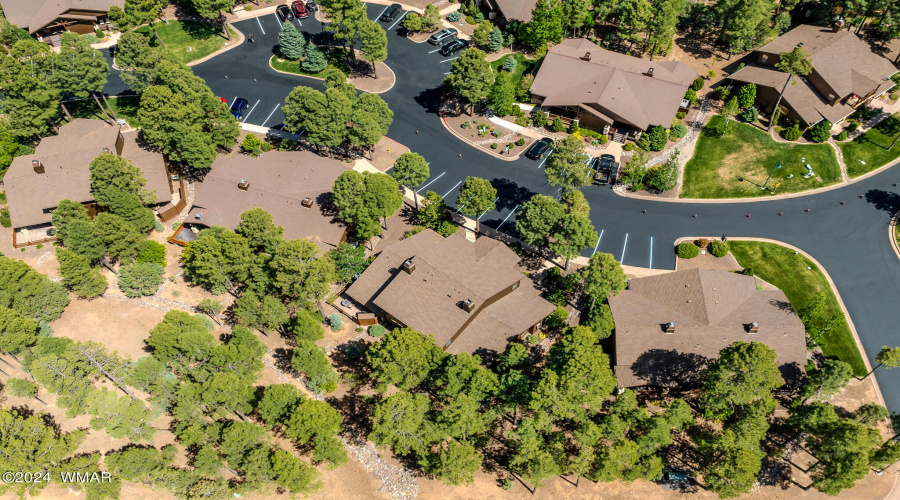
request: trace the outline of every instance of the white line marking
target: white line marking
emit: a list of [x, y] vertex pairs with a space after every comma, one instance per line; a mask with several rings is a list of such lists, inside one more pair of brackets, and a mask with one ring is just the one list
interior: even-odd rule
[[265, 124], [275, 111], [280, 107], [280, 103], [276, 105], [276, 107], [270, 113], [264, 121], [261, 126], [265, 126]]
[[[477, 220], [480, 220], [481, 217], [487, 213], [491, 209], [488, 209], [480, 215], [479, 216]], [[494, 201], [493, 204], [497, 204], [496, 203], [499, 199], [499, 195]], [[496, 209], [496, 205], [492, 208]]]
[[298, 138], [302, 136], [305, 132], [306, 128], [305, 126], [298, 135]]
[[439, 48], [437, 49], [436, 49], [432, 51], [431, 51], [427, 53], [432, 53], [436, 52], [440, 50], [440, 48]]
[[394, 28], [409, 12], [407, 11], [408, 12], [404, 12], [404, 14], [387, 29], [390, 30]]
[[297, 23], [302, 27], [303, 26], [301, 20], [298, 18], [296, 18]]
[[453, 72], [448, 72], [444, 73], [444, 75], [448, 75], [452, 73]]
[[447, 172], [442, 172], [440, 175], [433, 179], [425, 185], [419, 188], [416, 192], [417, 193], [424, 189], [429, 185], [444, 175]]
[[265, 34], [265, 32], [263, 27], [260, 21], [260, 18], [258, 17], [256, 18], [259, 26], [263, 34], [264, 36]]
[[620, 261], [620, 265], [624, 259], [625, 252], [627, 245], [628, 234], [626, 233], [622, 254], [619, 263]]
[[460, 206], [456, 211], [456, 214], [458, 214], [462, 208], [464, 208], [465, 205]]
[[495, 229], [499, 231], [500, 228], [508, 219], [517, 209], [519, 205], [517, 203], [516, 207], [514, 207], [513, 211], [508, 214], [501, 223], [501, 224]]
[[452, 61], [458, 58], [458, 56], [453, 58], [440, 61], [440, 63], [451, 61]]
[[649, 269], [653, 270], [652, 269], [652, 251], [653, 237], [650, 237], [650, 250]]
[[274, 15], [276, 18], [277, 23], [278, 21], [279, 27], [283, 27], [282, 23], [281, 22], [277, 13], [277, 11]]
[[601, 232], [598, 238], [598, 240], [596, 244], [592, 253], [592, 257], [595, 254], [599, 246], [604, 230], [602, 229], [601, 228]]
[[450, 192], [451, 192], [463, 182], [461, 181], [460, 181], [455, 185], [442, 196], [442, 198], [444, 198], [450, 194]]
[[260, 101], [261, 100], [258, 100], [251, 109], [244, 117], [242, 121], [242, 123], [246, 122], [246, 120], [253, 111]]
[[379, 19], [379, 21], [381, 17], [390, 7], [391, 6], [387, 6], [382, 12], [382, 13], [378, 15], [377, 19]]

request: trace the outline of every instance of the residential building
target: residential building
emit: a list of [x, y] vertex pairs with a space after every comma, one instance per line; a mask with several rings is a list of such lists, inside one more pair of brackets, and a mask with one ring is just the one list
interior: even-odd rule
[[537, 3], [537, 0], [484, 0], [483, 4], [488, 8], [490, 18], [500, 25], [504, 25], [511, 21], [515, 20], [524, 23], [532, 21], [532, 13]]
[[445, 238], [429, 229], [387, 247], [346, 292], [350, 298], [389, 322], [433, 335], [438, 346], [451, 354], [463, 352], [478, 354], [487, 359], [502, 353], [509, 341], [537, 331], [543, 319], [555, 310], [555, 306], [543, 299], [532, 281], [515, 267], [521, 259], [502, 242], [484, 236], [471, 243], [460, 232]]
[[696, 72], [684, 64], [674, 61], [650, 61], [606, 50], [585, 39], [567, 39], [549, 50], [531, 87], [532, 102], [541, 106], [552, 115], [558, 115], [567, 120], [578, 120], [580, 126], [592, 128], [610, 135], [614, 140], [637, 139], [643, 131], [658, 125], [669, 128], [679, 110], [688, 105], [684, 98], [689, 86], [697, 76]]
[[178, 176], [168, 172], [162, 155], [144, 148], [139, 144], [137, 132], [122, 133], [120, 125], [110, 125], [102, 120], [76, 119], [58, 128], [58, 135], [44, 138], [35, 149], [35, 153], [14, 158], [3, 180], [14, 234], [13, 242], [17, 247], [54, 239], [52, 232], [51, 217], [60, 200], [67, 199], [83, 203], [92, 217], [98, 211], [91, 189], [89, 163], [102, 153], [113, 153], [128, 159], [143, 172], [147, 189], [156, 193], [156, 208], [165, 222], [185, 207], [184, 197], [185, 189]]
[[5, 17], [12, 23], [53, 46], [60, 46], [60, 34], [68, 31], [80, 34], [95, 33], [96, 30], [107, 31], [110, 27], [108, 12], [113, 5], [124, 7], [124, 0], [0, 0]]
[[[221, 226], [234, 230], [240, 221], [240, 215], [251, 208], [260, 207], [273, 215], [274, 223], [283, 227], [285, 239], [311, 239], [325, 252], [346, 240], [347, 227], [337, 217], [337, 211], [332, 202], [331, 191], [336, 178], [348, 168], [336, 161], [307, 151], [298, 152], [272, 151], [256, 157], [244, 154], [219, 157], [200, 183], [195, 184], [195, 198], [185, 224], [198, 227]], [[190, 231], [181, 231], [181, 235], [191, 238]]]
[[[832, 123], [837, 123], [889, 90], [894, 85], [890, 78], [898, 70], [891, 62], [851, 31], [841, 29], [844, 21], [838, 21], [830, 28], [807, 25], [798, 26], [775, 40], [757, 49], [754, 63], [728, 76], [736, 83], [754, 83], [757, 87], [757, 103], [765, 113], [772, 113], [783, 88], [785, 93], [780, 104], [787, 112], [782, 114], [788, 123], [798, 123], [804, 129], [824, 119]], [[799, 46], [811, 55], [813, 71], [804, 77], [794, 77], [791, 85], [785, 85], [790, 75], [776, 69], [781, 53], [788, 52]]]
[[620, 387], [655, 386], [671, 387], [696, 385], [700, 371], [709, 360], [717, 358], [721, 350], [738, 341], [764, 343], [776, 351], [779, 368], [786, 382], [797, 380], [806, 364], [807, 355], [804, 325], [781, 290], [767, 288], [760, 290], [754, 277], [723, 271], [695, 269], [630, 280], [628, 289], [608, 299], [616, 326], [614, 336], [615, 347], [614, 358], [615, 373]]

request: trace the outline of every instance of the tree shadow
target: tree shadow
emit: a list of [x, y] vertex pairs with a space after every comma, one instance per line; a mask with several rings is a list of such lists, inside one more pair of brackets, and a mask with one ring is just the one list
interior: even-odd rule
[[674, 350], [656, 349], [650, 349], [641, 354], [630, 367], [635, 376], [646, 381], [648, 385], [667, 387], [690, 387], [699, 385], [699, 374], [709, 360], [705, 357], [694, 353], [685, 353]]
[[419, 94], [414, 97], [414, 100], [428, 113], [438, 114], [441, 108], [441, 97], [442, 91], [440, 87], [434, 87], [434, 88], [422, 90]]
[[536, 194], [534, 191], [522, 186], [511, 180], [506, 178], [495, 178], [490, 181], [491, 185], [495, 188], [500, 199], [496, 205], [498, 209], [507, 209], [511, 210], [517, 206], [527, 201]]
[[865, 197], [866, 201], [871, 204], [878, 210], [883, 211], [892, 216], [900, 210], [900, 197], [897, 193], [876, 189], [866, 191]]

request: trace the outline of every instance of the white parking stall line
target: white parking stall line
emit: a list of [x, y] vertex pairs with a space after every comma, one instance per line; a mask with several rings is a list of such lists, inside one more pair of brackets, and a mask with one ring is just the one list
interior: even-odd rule
[[455, 57], [453, 58], [440, 61], [440, 63], [452, 61], [458, 58], [459, 57]]
[[242, 121], [242, 123], [246, 122], [246, 120], [253, 111], [260, 101], [261, 100], [257, 100], [257, 101], [251, 109], [244, 117]]
[[653, 270], [652, 269], [652, 261], [653, 255], [652, 253], [653, 237], [650, 237], [650, 252], [649, 265], [649, 269]]
[[433, 179], [423, 186], [419, 188], [416, 192], [417, 193], [429, 186], [429, 185], [443, 176], [446, 172], [442, 172], [440, 175]]
[[261, 125], [261, 126], [265, 126], [265, 124], [268, 120], [280, 106], [280, 103], [276, 105], [276, 107], [270, 113]]
[[517, 204], [514, 208], [504, 219], [501, 223], [496, 229], [498, 232], [500, 228], [509, 218], [517, 209], [519, 205]]
[[539, 169], [542, 168], [547, 159], [553, 151], [553, 149], [550, 150], [550, 151], [545, 154], [544, 158], [538, 167]]
[[595, 254], [598, 248], [603, 235], [604, 230], [602, 229], [601, 228], [601, 233], [599, 234], [597, 243], [596, 243], [592, 253], [592, 257]]
[[440, 48], [433, 50], [427, 53], [432, 53], [436, 52], [440, 50]]
[[281, 22], [277, 13], [273, 14], [276, 19], [276, 20], [278, 23], [280, 28], [283, 27], [283, 26]]
[[405, 12], [404, 13], [404, 14], [387, 29], [390, 30], [394, 28], [409, 12], [409, 11]]
[[383, 14], [391, 7], [389, 6], [388, 6], [381, 12], [376, 19], [380, 19]]
[[263, 35], [265, 35], [266, 34], [258, 16], [257, 19], [256, 17], [259, 26], [261, 30]]
[[444, 73], [444, 75], [448, 75], [452, 73], [453, 72], [448, 72]]
[[[485, 211], [480, 215], [479, 215], [477, 220], [480, 220], [481, 217], [491, 210], [489, 209]], [[493, 204], [497, 204], [496, 203], [499, 199], [499, 195], [494, 201]], [[494, 209], [496, 209], [496, 206], [494, 206]]]
[[442, 198], [445, 198], [447, 196], [463, 182], [461, 181], [460, 181], [455, 185], [442, 196]]
[[624, 241], [623, 248], [620, 260], [620, 264], [623, 262], [624, 258], [625, 252], [627, 245], [628, 234], [626, 233], [625, 239]]

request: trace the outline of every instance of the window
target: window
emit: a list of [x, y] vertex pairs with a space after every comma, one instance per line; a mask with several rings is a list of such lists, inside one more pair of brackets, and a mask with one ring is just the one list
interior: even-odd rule
[[762, 54], [759, 59], [760, 63], [766, 63], [768, 58], [769, 57], [765, 54]]
[[519, 284], [519, 283], [517, 280], [512, 286], [511, 290], [516, 290], [518, 288]]

